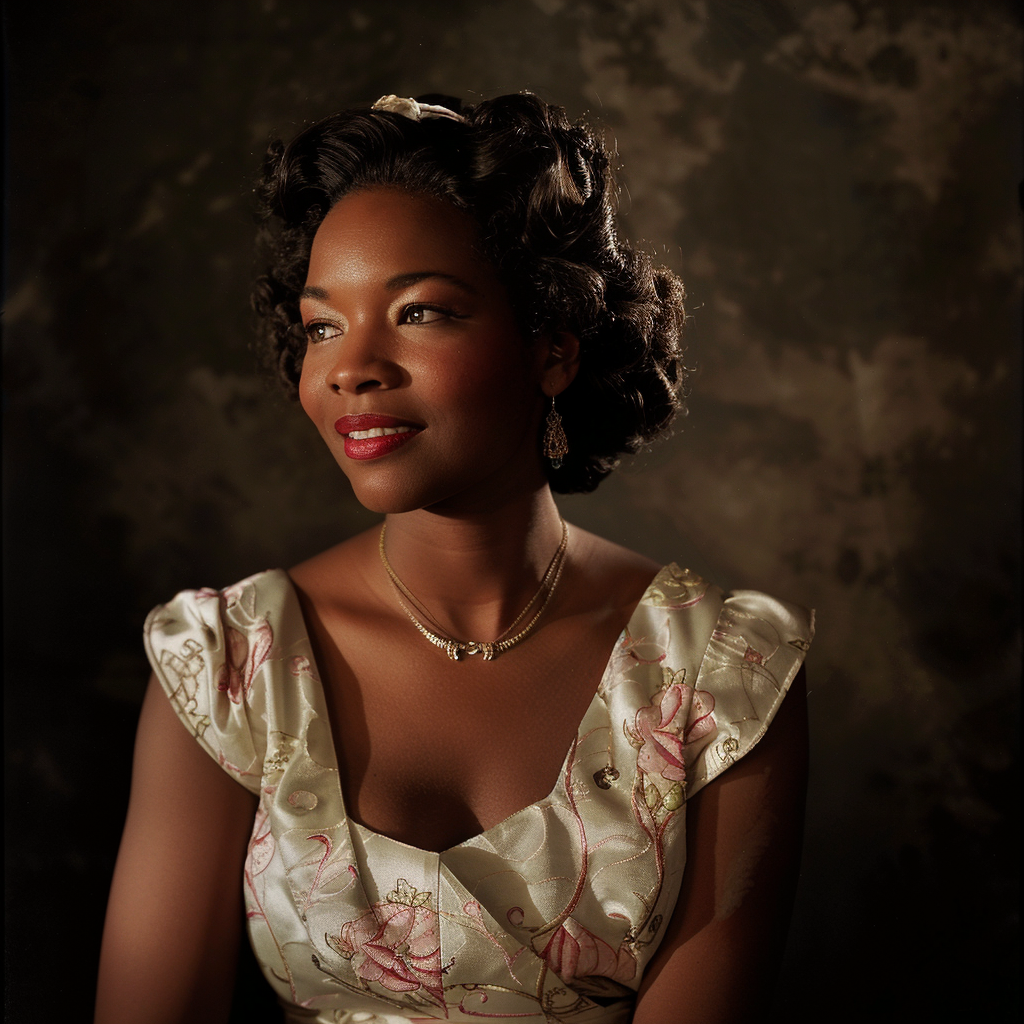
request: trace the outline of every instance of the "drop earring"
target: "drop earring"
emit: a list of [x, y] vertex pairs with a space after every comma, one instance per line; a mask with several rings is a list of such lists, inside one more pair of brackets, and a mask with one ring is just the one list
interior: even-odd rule
[[547, 416], [543, 440], [543, 454], [550, 460], [553, 470], [561, 467], [563, 458], [568, 452], [569, 448], [566, 436], [562, 424], [562, 419], [555, 407], [555, 399], [552, 395], [551, 408]]

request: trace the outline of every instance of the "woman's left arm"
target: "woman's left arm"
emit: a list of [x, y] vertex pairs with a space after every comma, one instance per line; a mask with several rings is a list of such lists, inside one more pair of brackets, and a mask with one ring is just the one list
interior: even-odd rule
[[735, 1024], [762, 1019], [772, 994], [784, 947], [799, 869], [807, 775], [808, 745], [805, 671], [802, 667], [765, 735], [749, 753], [687, 802], [687, 861], [679, 898], [663, 941], [646, 972], [633, 1017], [634, 1024]]

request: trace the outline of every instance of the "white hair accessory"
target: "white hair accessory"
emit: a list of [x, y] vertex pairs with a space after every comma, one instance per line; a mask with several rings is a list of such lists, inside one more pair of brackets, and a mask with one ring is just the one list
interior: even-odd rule
[[399, 97], [393, 94], [389, 94], [381, 97], [372, 105], [371, 110], [394, 113], [416, 121], [434, 118], [446, 118], [465, 123], [466, 119], [448, 108], [438, 105], [420, 103], [414, 98]]

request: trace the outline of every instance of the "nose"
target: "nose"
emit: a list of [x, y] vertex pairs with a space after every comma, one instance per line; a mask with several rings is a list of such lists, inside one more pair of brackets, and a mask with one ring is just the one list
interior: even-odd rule
[[392, 389], [400, 385], [403, 375], [401, 369], [391, 356], [390, 347], [380, 331], [365, 324], [357, 326], [351, 325], [339, 341], [327, 374], [327, 385], [336, 393], [362, 394], [368, 391]]

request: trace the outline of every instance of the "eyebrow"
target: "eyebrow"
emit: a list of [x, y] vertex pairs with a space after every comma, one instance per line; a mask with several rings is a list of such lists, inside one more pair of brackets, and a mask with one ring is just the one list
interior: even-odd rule
[[[438, 278], [449, 282], [469, 294], [478, 295], [478, 289], [457, 276], [437, 271], [423, 271], [394, 276], [385, 282], [385, 288], [390, 291], [399, 291], [427, 279]], [[329, 301], [329, 294], [327, 290], [321, 287], [313, 285], [307, 285], [302, 290], [299, 297], [325, 301]]]
[[389, 290], [396, 291], [409, 287], [423, 280], [433, 278], [440, 278], [453, 284], [466, 292], [474, 295], [478, 294], [478, 290], [470, 284], [457, 276], [437, 271], [424, 271], [395, 276], [388, 280], [385, 285]]

